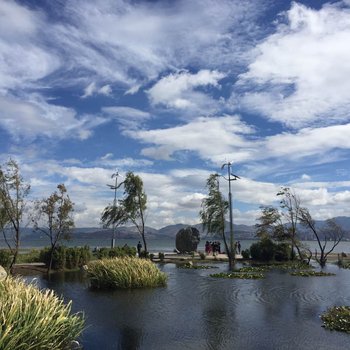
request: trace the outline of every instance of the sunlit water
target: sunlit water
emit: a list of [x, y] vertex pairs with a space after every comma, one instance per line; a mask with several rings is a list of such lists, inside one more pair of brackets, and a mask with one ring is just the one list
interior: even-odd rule
[[350, 349], [350, 335], [342, 333], [329, 331], [323, 328], [320, 316], [327, 308], [336, 305], [350, 305], [350, 271], [340, 269], [332, 264], [326, 269], [337, 274], [333, 277], [292, 277], [285, 271], [273, 271], [266, 273], [266, 278], [261, 280], [232, 280], [210, 278], [209, 274], [227, 270], [227, 264], [219, 263], [217, 269], [205, 270], [191, 270], [179, 269], [173, 263], [159, 266], [168, 276], [168, 287], [142, 290], [92, 291], [81, 273], [62, 273], [54, 275], [50, 282], [42, 279], [36, 280], [40, 286], [52, 288], [67, 300], [73, 300], [73, 312], [84, 311], [87, 327], [81, 339], [84, 349], [120, 349], [124, 350], [133, 349], [167, 350], [176, 349], [211, 349], [215, 350], [250, 349], [314, 349]]

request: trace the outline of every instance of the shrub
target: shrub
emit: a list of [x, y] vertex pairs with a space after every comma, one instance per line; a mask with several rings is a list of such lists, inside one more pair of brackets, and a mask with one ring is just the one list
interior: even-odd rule
[[7, 270], [8, 270], [12, 261], [12, 256], [10, 251], [9, 250], [1, 249], [0, 252], [0, 265], [6, 269]]
[[160, 271], [155, 264], [149, 260], [132, 257], [125, 257], [121, 258], [107, 259], [93, 261], [88, 264], [88, 276], [90, 279], [90, 283], [92, 288], [104, 289], [109, 288], [115, 289], [124, 288], [135, 288], [150, 287], [163, 286], [166, 284], [167, 278], [166, 274]]
[[18, 350], [37, 349], [66, 349], [72, 341], [78, 338], [82, 331], [84, 326], [84, 320], [81, 314], [70, 315], [71, 307], [71, 302], [65, 305], [62, 299], [58, 298], [51, 289], [42, 292], [33, 285], [26, 285], [23, 281], [9, 277], [4, 281], [0, 283], [0, 322], [1, 326], [0, 339], [0, 349], [14, 349]]
[[253, 260], [268, 261], [272, 260], [274, 258], [275, 252], [275, 245], [270, 238], [263, 238], [262, 240], [256, 243], [253, 243], [250, 248], [250, 253]]
[[280, 243], [275, 245], [275, 260], [278, 261], [287, 261], [290, 259], [291, 253], [291, 248], [289, 244], [287, 243]]
[[25, 252], [18, 255], [17, 259], [17, 263], [31, 263], [40, 262], [40, 250], [36, 249], [33, 249], [28, 252]]
[[139, 257], [140, 258], [145, 259], [149, 259], [150, 257], [150, 253], [145, 251], [141, 251]]
[[[60, 246], [55, 249], [53, 256], [52, 268], [58, 270], [71, 269], [75, 269], [79, 268], [88, 263], [91, 259], [92, 255], [89, 246], [79, 247], [70, 247], [68, 248], [64, 246]], [[40, 260], [48, 266], [50, 259], [50, 248], [45, 248], [40, 251]]]
[[165, 254], [163, 252], [159, 252], [158, 256], [161, 262], [162, 261], [163, 261], [165, 257]]
[[129, 256], [136, 256], [136, 248], [125, 245], [126, 246], [121, 247], [107, 248], [108, 247], [100, 248], [97, 252], [97, 258], [100, 259]]
[[242, 250], [241, 254], [242, 254], [243, 259], [249, 259], [250, 257], [250, 250], [248, 249], [244, 249], [246, 250]]

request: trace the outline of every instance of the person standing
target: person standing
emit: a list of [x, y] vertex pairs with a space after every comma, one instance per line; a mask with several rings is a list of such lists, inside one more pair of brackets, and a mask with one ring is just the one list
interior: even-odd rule
[[142, 245], [140, 241], [139, 241], [137, 245], [137, 250], [139, 258], [141, 254]]
[[237, 245], [238, 249], [238, 254], [241, 254], [241, 244], [239, 240]]

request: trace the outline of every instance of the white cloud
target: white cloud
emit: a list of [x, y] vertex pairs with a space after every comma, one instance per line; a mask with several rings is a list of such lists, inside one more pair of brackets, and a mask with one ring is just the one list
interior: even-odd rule
[[121, 125], [122, 129], [128, 130], [132, 130], [139, 129], [145, 121], [151, 118], [150, 113], [137, 109], [125, 106], [111, 106], [109, 107], [102, 107], [102, 111], [109, 119], [113, 119], [117, 120], [120, 125]]
[[112, 89], [110, 85], [105, 85], [99, 88], [97, 87], [95, 82], [91, 82], [84, 90], [84, 95], [83, 93], [82, 98], [85, 98], [90, 97], [94, 95], [100, 94], [101, 95], [110, 96], [112, 93]]
[[250, 148], [253, 144], [246, 140], [242, 135], [253, 133], [253, 129], [242, 122], [238, 116], [225, 116], [213, 118], [200, 117], [184, 125], [166, 129], [158, 129], [154, 130], [128, 131], [127, 135], [139, 140], [144, 143], [149, 143], [157, 146], [144, 148], [141, 154], [151, 157], [163, 159], [170, 159], [176, 151], [190, 150], [196, 152], [200, 157], [218, 162], [226, 161], [222, 155], [227, 155], [234, 161], [241, 161], [248, 158], [255, 150]]
[[[344, 77], [350, 76], [350, 12], [350, 7], [343, 2], [339, 2], [332, 5], [324, 5], [322, 9], [315, 10], [294, 2], [291, 8], [286, 14], [287, 20], [285, 25], [283, 17], [274, 34], [266, 38], [256, 49], [256, 57], [248, 67], [248, 71], [240, 76], [239, 86], [251, 89], [257, 86], [260, 92], [249, 92], [241, 97], [241, 102], [245, 107], [262, 113], [269, 119], [282, 122], [292, 128], [298, 128], [316, 123], [327, 125], [349, 120], [350, 94], [350, 81]], [[261, 92], [261, 88], [266, 91]]]
[[90, 136], [93, 128], [105, 122], [104, 118], [92, 117], [87, 115], [79, 117], [73, 109], [47, 103], [41, 96], [32, 94], [21, 99], [10, 97], [0, 97], [0, 126], [17, 139], [21, 137], [28, 140], [32, 140], [39, 136], [43, 136], [61, 139], [71, 137], [78, 138], [84, 140]]
[[153, 87], [148, 90], [148, 94], [152, 104], [162, 104], [170, 108], [174, 108], [182, 110], [194, 110], [201, 109], [205, 110], [212, 109], [217, 103], [206, 94], [195, 90], [198, 87], [208, 86], [219, 87], [218, 82], [226, 75], [217, 71], [201, 70], [197, 73], [195, 75], [185, 71], [175, 74], [171, 74], [160, 79]]

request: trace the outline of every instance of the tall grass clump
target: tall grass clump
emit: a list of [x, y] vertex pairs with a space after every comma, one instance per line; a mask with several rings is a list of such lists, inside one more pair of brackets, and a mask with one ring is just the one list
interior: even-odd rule
[[22, 280], [14, 278], [8, 278], [0, 283], [0, 349], [32, 350], [45, 349], [55, 350], [62, 349], [68, 349], [70, 342], [77, 339], [81, 333], [84, 326], [84, 320], [82, 316], [78, 314], [70, 315], [71, 307], [71, 301], [67, 305], [50, 290], [41, 291], [33, 285], [26, 285]]
[[88, 274], [92, 288], [102, 289], [113, 288], [111, 289], [128, 288], [138, 288], [162, 286], [166, 285], [167, 278], [166, 274], [160, 271], [156, 265], [149, 260], [141, 259], [133, 257], [120, 257], [122, 258], [107, 259], [92, 261], [88, 264]]

